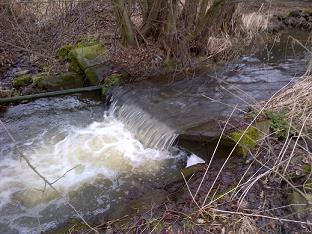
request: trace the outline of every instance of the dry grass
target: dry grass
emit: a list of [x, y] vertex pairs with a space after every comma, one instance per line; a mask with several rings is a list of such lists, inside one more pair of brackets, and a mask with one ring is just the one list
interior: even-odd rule
[[312, 122], [312, 75], [308, 75], [301, 77], [299, 81], [298, 81], [288, 89], [277, 96], [269, 103], [268, 109], [273, 110], [278, 112], [286, 110], [288, 119], [291, 120], [292, 118], [293, 125], [298, 132], [305, 121], [304, 132], [308, 134], [312, 134], [312, 128], [311, 130]]
[[258, 12], [253, 12], [251, 13], [242, 15], [242, 21], [244, 29], [245, 30], [249, 33], [255, 34], [253, 33], [264, 31], [267, 29], [269, 21], [269, 16]]

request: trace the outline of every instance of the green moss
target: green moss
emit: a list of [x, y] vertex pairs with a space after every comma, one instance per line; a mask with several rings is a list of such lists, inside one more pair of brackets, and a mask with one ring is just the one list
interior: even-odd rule
[[69, 64], [69, 71], [74, 72], [78, 74], [82, 74], [80, 75], [84, 74], [84, 72], [81, 68], [79, 64], [75, 59], [71, 59], [71, 60]]
[[116, 73], [106, 77], [104, 83], [102, 87], [102, 94], [103, 96], [107, 96], [108, 93], [110, 89], [117, 85], [120, 81], [122, 78], [122, 74]]
[[305, 183], [304, 185], [304, 189], [309, 192], [312, 193], [312, 179], [308, 179]]
[[13, 79], [12, 83], [13, 87], [18, 88], [24, 86], [26, 86], [30, 84], [32, 79], [31, 80], [31, 75], [29, 74], [23, 74], [25, 75], [21, 75], [17, 77], [14, 79]]
[[33, 82], [34, 85], [41, 89], [50, 91], [68, 89], [74, 88], [78, 88], [83, 86], [83, 77], [78, 74], [70, 72], [62, 74], [57, 74], [53, 75], [48, 73], [42, 73], [37, 75], [32, 78]]
[[89, 46], [93, 46], [94, 45], [99, 44], [99, 43], [98, 39], [94, 36], [87, 36], [89, 37], [80, 38], [77, 42], [75, 46], [77, 48], [85, 47]]
[[238, 145], [235, 149], [234, 153], [237, 155], [242, 155], [240, 156], [246, 157], [251, 150], [255, 147], [258, 141], [259, 140], [268, 132], [269, 128], [269, 122], [267, 121], [262, 121], [264, 122], [259, 122], [254, 124], [254, 126], [251, 126], [245, 133], [245, 130], [230, 133], [226, 136], [231, 140], [235, 142], [233, 143], [238, 143]]
[[309, 164], [304, 164], [303, 167], [304, 174], [307, 175], [311, 173], [312, 169], [311, 170], [311, 165]]
[[104, 79], [105, 75], [107, 72], [107, 68], [106, 64], [100, 64], [89, 68], [85, 70], [85, 73], [86, 77], [91, 84], [94, 85], [99, 85]]
[[305, 197], [304, 197], [297, 192], [295, 191], [293, 191], [290, 195], [289, 193], [288, 200], [289, 204], [292, 205], [291, 208], [294, 212], [299, 213], [309, 212], [309, 209], [306, 208], [312, 208], [312, 194], [310, 193], [305, 193]]
[[75, 47], [71, 45], [66, 45], [62, 47], [57, 50], [57, 55], [56, 53], [57, 58], [64, 61], [68, 61], [70, 60], [70, 56], [69, 55], [70, 51]]
[[292, 128], [290, 128], [286, 115], [284, 111], [280, 112], [268, 111], [267, 110], [266, 115], [270, 121], [270, 127], [276, 132], [277, 136], [284, 138], [286, 138], [288, 134], [289, 129], [290, 129], [290, 133], [294, 132]]
[[253, 149], [256, 144], [256, 141], [258, 137], [257, 129], [253, 127], [252, 127], [245, 133], [245, 135], [243, 131], [239, 132], [236, 132], [229, 134], [229, 136], [235, 143], [239, 142], [238, 148], [237, 146], [235, 150], [236, 152], [236, 154], [247, 156], [248, 152], [252, 149]]
[[93, 66], [95, 66], [104, 62], [107, 61], [107, 50], [105, 46], [101, 44], [98, 44], [86, 47], [82, 47], [76, 48], [70, 51], [69, 56], [71, 61], [79, 65], [79, 67], [83, 70], [84, 70]]
[[182, 65], [181, 61], [178, 60], [173, 58], [169, 58], [171, 59], [167, 59], [164, 63], [166, 69], [172, 71], [177, 70], [181, 70], [183, 67], [183, 63]]

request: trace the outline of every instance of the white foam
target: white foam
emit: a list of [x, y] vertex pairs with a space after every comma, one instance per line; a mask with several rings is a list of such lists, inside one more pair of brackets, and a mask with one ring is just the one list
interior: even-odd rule
[[193, 154], [189, 156], [187, 160], [187, 163], [186, 168], [193, 166], [193, 165], [205, 163], [205, 161], [201, 158], [194, 154]]
[[[134, 137], [130, 131], [125, 128], [123, 123], [111, 116], [106, 116], [102, 122], [95, 122], [84, 128], [77, 128], [73, 127], [51, 137], [41, 136], [41, 140], [27, 142], [24, 147], [24, 154], [41, 174], [42, 174], [51, 182], [55, 181], [65, 174], [67, 174], [54, 184], [57, 189], [65, 192], [82, 184], [93, 180], [98, 176], [112, 180], [120, 173], [130, 173], [134, 170], [144, 173], [154, 173], [161, 169], [163, 160], [172, 156], [168, 152], [145, 147]], [[44, 185], [43, 181], [27, 166], [25, 162], [17, 159], [8, 159], [1, 162], [2, 166], [0, 173], [1, 178], [0, 183], [0, 197], [1, 205], [7, 203], [14, 192], [29, 189], [42, 189]]]

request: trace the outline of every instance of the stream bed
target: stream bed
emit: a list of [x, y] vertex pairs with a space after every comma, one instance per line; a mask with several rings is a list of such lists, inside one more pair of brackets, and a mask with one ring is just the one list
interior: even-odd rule
[[[161, 189], [172, 176], [178, 173], [187, 163], [188, 154], [174, 147], [178, 135], [197, 125], [208, 123], [208, 131], [213, 131], [218, 125], [217, 120], [228, 117], [236, 104], [242, 111], [259, 100], [265, 100], [296, 77], [304, 73], [308, 56], [301, 47], [295, 46], [289, 49], [287, 34], [271, 46], [260, 52], [246, 56], [242, 56], [236, 61], [196, 77], [164, 79], [158, 79], [131, 84], [115, 89], [113, 95], [113, 103], [107, 110], [102, 101], [91, 95], [76, 95], [64, 97], [38, 100], [9, 107], [6, 111], [0, 113], [0, 117], [17, 142], [17, 147], [13, 144], [4, 129], [0, 127], [0, 233], [34, 233], [50, 230], [61, 226], [70, 220], [78, 217], [77, 213], [68, 204], [68, 200], [86, 219], [98, 217], [104, 220], [117, 218], [130, 211], [128, 203], [142, 204], [142, 200], [146, 199], [155, 201], [166, 194], [162, 194]], [[63, 198], [48, 186], [19, 157], [21, 153], [26, 156], [38, 171], [48, 179], [63, 196]], [[302, 36], [302, 42], [308, 39]]]

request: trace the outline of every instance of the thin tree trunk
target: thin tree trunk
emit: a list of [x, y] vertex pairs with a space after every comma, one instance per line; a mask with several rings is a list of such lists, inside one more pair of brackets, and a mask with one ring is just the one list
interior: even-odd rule
[[117, 19], [119, 23], [122, 38], [122, 42], [124, 46], [137, 46], [138, 44], [136, 35], [136, 31], [126, 7], [125, 2], [122, 0], [113, 0], [114, 2], [115, 9], [117, 14]]

